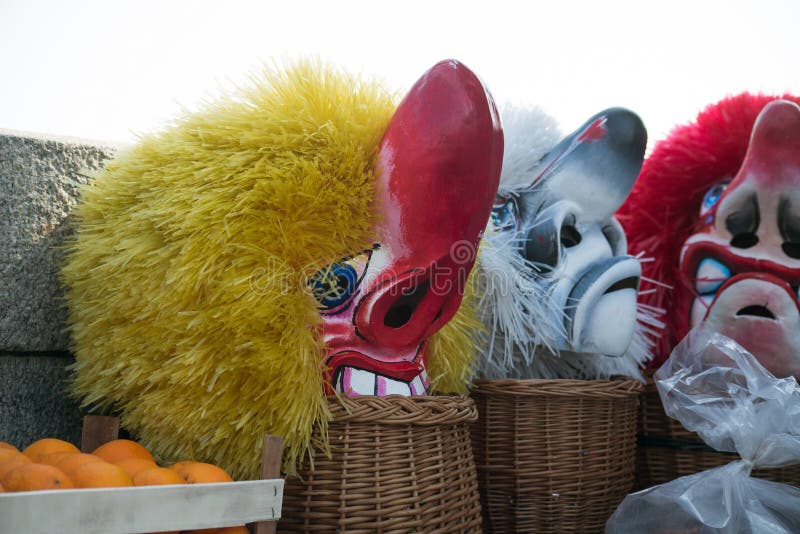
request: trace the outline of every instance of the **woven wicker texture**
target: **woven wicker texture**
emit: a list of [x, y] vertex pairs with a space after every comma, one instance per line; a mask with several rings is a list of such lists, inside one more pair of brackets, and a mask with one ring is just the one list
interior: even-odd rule
[[632, 379], [606, 381], [582, 380], [479, 380], [472, 392], [480, 415], [479, 421], [471, 427], [484, 515], [485, 532], [524, 532], [528, 533], [569, 532], [602, 532], [608, 518], [633, 486], [637, 403], [643, 385]]
[[[641, 489], [673, 480], [677, 478], [717, 467], [739, 459], [738, 454], [719, 452], [705, 445], [697, 434], [686, 430], [678, 421], [667, 416], [664, 409], [652, 376], [648, 376], [647, 383], [641, 396], [638, 420], [639, 430], [639, 446], [637, 450], [636, 488]], [[763, 468], [753, 470], [752, 475], [759, 478], [800, 486], [800, 464], [779, 468]]]
[[335, 420], [329, 426], [331, 458], [317, 454], [313, 469], [306, 466], [300, 471], [302, 479], [287, 480], [284, 495], [282, 517], [278, 526], [279, 532], [327, 532], [384, 534], [418, 532], [433, 533], [480, 532], [481, 522], [478, 488], [468, 426], [478, 418], [472, 399], [460, 396], [404, 397], [395, 396], [379, 397], [363, 397], [328, 401]]

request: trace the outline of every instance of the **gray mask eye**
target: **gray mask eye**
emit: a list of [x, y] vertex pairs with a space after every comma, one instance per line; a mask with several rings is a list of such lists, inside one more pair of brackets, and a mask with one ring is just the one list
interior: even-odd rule
[[546, 271], [550, 271], [558, 265], [561, 255], [561, 249], [574, 247], [581, 242], [582, 237], [576, 226], [576, 218], [574, 214], [567, 214], [558, 226], [552, 217], [536, 222], [530, 229], [525, 237], [523, 254], [527, 260]]
[[558, 226], [553, 218], [538, 221], [531, 227], [526, 236], [524, 244], [524, 255], [527, 260], [549, 272], [558, 265], [561, 255], [561, 249], [571, 248], [580, 244], [582, 237], [576, 226], [576, 218], [574, 214], [567, 214]]

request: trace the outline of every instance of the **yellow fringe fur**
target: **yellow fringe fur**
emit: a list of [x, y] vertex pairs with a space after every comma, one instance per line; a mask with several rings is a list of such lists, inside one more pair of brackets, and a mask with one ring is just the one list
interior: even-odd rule
[[[86, 187], [74, 212], [77, 230], [63, 269], [75, 355], [73, 391], [86, 405], [119, 411], [123, 425], [164, 462], [188, 458], [217, 463], [237, 478], [257, 478], [263, 433], [280, 435], [285, 439], [284, 470], [294, 475], [299, 462], [326, 448], [326, 441], [313, 442], [312, 429], [318, 424], [324, 437], [330, 416], [322, 389], [322, 344], [317, 328], [321, 320], [305, 286], [307, 277], [330, 262], [373, 245], [375, 223], [373, 161], [382, 135], [396, 106], [392, 96], [374, 82], [364, 81], [309, 60], [282, 70], [266, 70], [251, 86], [180, 119], [162, 133], [142, 137], [136, 146], [120, 154]], [[440, 391], [465, 392], [473, 358], [473, 336], [478, 324], [472, 305], [460, 313], [431, 343], [430, 375]]]

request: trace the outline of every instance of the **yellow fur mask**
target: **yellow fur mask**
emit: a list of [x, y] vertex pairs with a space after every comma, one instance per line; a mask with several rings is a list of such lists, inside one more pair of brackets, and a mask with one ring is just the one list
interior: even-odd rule
[[[161, 133], [147, 136], [108, 164], [85, 189], [75, 214], [77, 230], [63, 269], [75, 355], [73, 392], [87, 405], [119, 411], [123, 425], [164, 461], [191, 458], [218, 463], [238, 478], [257, 477], [261, 438], [266, 431], [285, 439], [284, 470], [292, 474], [301, 460], [326, 447], [325, 441], [312, 443], [312, 427], [320, 425], [323, 437], [330, 417], [326, 401], [333, 375], [328, 323], [316, 287], [331, 288], [323, 274], [362, 251], [391, 255], [384, 238], [396, 230], [382, 213], [382, 193], [392, 193], [376, 179], [401, 164], [386, 158], [389, 149], [402, 151], [402, 138], [388, 149], [385, 134], [396, 110], [407, 109], [406, 99], [398, 109], [391, 95], [374, 82], [361, 80], [314, 62], [302, 62], [282, 71], [267, 71], [252, 86], [182, 118]], [[464, 392], [471, 371], [474, 333], [478, 327], [470, 294], [458, 314], [428, 341], [415, 341], [425, 354], [432, 391]], [[491, 118], [493, 133], [485, 135], [489, 163], [478, 168], [493, 196], [500, 170], [492, 167], [503, 144], [491, 99], [482, 87], [485, 109], [475, 108]], [[434, 322], [455, 314], [474, 256], [460, 272], [456, 297], [445, 298]], [[468, 69], [455, 62], [439, 64], [472, 83]], [[490, 197], [484, 209], [471, 214], [485, 223], [492, 202]], [[475, 245], [479, 234], [470, 229], [464, 239]], [[444, 98], [451, 89], [439, 83]], [[477, 99], [473, 84], [466, 93]], [[427, 301], [411, 304], [425, 310]]]

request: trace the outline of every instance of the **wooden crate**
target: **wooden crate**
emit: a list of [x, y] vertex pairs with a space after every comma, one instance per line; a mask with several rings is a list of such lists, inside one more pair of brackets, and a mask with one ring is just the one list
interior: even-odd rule
[[[272, 534], [281, 513], [284, 481], [278, 478], [279, 474], [282, 439], [265, 435], [261, 474], [262, 480], [225, 483], [62, 490], [10, 493], [0, 494], [0, 534], [49, 534], [57, 532], [61, 534], [81, 534], [140, 533], [211, 528], [247, 524], [255, 534]], [[101, 444], [117, 437], [118, 423], [115, 418], [88, 416], [84, 421], [82, 448], [84, 452], [93, 450]]]

